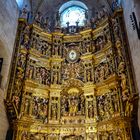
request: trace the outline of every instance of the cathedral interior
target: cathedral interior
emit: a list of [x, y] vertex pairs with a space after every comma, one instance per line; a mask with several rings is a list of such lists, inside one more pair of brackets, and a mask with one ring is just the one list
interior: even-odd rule
[[0, 140], [140, 140], [140, 135], [139, 131], [140, 123], [140, 105], [139, 101], [140, 85], [140, 6], [140, 0], [45, 0], [12, 0], [6, 1], [0, 0], [0, 92]]

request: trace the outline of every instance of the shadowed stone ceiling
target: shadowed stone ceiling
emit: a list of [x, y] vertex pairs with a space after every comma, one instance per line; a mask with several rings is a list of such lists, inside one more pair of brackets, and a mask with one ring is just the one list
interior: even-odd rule
[[[31, 10], [33, 13], [34, 14], [38, 12], [39, 11], [40, 13], [41, 11], [44, 16], [54, 17], [55, 14], [63, 4], [71, 0], [30, 0], [31, 6]], [[89, 9], [89, 13], [90, 15], [95, 13], [95, 11], [99, 11], [104, 4], [109, 11], [110, 11], [110, 7], [111, 5], [110, 1], [112, 0], [78, 0], [84, 3], [88, 8]], [[76, 0], [72, 0], [74, 1]]]

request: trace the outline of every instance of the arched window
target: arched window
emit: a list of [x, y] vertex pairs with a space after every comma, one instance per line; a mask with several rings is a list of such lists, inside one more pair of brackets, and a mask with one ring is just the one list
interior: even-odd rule
[[16, 0], [17, 3], [19, 8], [21, 8], [23, 4], [23, 0]]
[[77, 1], [71, 1], [69, 2], [68, 2], [62, 5], [60, 9], [59, 8], [60, 17], [61, 27], [66, 27], [68, 22], [69, 24], [69, 26], [75, 26], [77, 21], [79, 26], [84, 26], [85, 21], [86, 19], [86, 15], [87, 9], [88, 9], [84, 3]]

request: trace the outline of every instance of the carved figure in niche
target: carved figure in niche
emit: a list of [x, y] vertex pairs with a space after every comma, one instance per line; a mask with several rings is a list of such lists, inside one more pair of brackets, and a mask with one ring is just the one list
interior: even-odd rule
[[24, 114], [29, 115], [30, 107], [30, 99], [28, 98], [25, 99], [24, 108], [24, 112], [23, 110]]
[[81, 66], [77, 64], [77, 66], [76, 64], [74, 69], [75, 71], [75, 76], [76, 78], [80, 78]]
[[70, 97], [63, 96], [61, 100], [61, 112], [63, 116], [67, 116], [69, 112], [69, 102], [68, 98]]
[[32, 39], [31, 43], [32, 41], [32, 48], [35, 49], [36, 49], [37, 42], [37, 38], [34, 34], [33, 36]]
[[97, 27], [96, 22], [96, 18], [94, 17], [93, 16], [90, 20], [91, 27], [92, 29], [96, 29], [96, 25]]
[[108, 106], [107, 104], [108, 108], [108, 111], [110, 118], [114, 112], [112, 101], [110, 95], [111, 97], [110, 92], [106, 97], [106, 98], [108, 102]]
[[48, 99], [43, 99], [39, 97], [34, 97], [33, 102], [33, 107], [32, 111], [33, 109], [32, 114], [36, 119], [39, 119], [43, 120], [44, 123], [48, 122], [47, 121], [48, 111]]
[[110, 108], [107, 98], [105, 98], [104, 103], [104, 107], [105, 115], [105, 119], [109, 119], [110, 117]]
[[60, 55], [61, 53], [61, 49], [60, 44], [61, 44], [60, 40], [54, 40], [54, 43], [52, 53], [54, 55]]
[[102, 121], [103, 120], [105, 116], [104, 117], [105, 114], [104, 105], [102, 97], [100, 97], [99, 100], [99, 117]]
[[78, 96], [80, 95], [75, 96], [71, 95], [67, 96], [69, 97], [63, 96], [62, 95], [61, 104], [61, 112], [62, 116], [69, 116], [84, 115], [85, 113], [85, 97], [82, 95]]
[[40, 53], [41, 51], [41, 38], [40, 40], [39, 35], [37, 40], [36, 51], [37, 49]]
[[100, 82], [104, 80], [105, 76], [104, 78], [105, 75], [105, 72], [103, 64], [104, 63], [100, 64], [99, 68], [100, 66], [99, 76], [99, 80]]
[[106, 136], [105, 132], [100, 132], [100, 140], [107, 140], [107, 134]]
[[69, 99], [69, 116], [75, 116], [78, 110], [78, 104], [74, 97], [71, 99]]
[[58, 50], [59, 50], [58, 46], [55, 46], [54, 49], [54, 54], [57, 55], [58, 55]]
[[117, 9], [121, 7], [120, 6], [118, 2], [118, 0], [113, 0], [111, 7], [113, 12]]
[[65, 79], [69, 78], [69, 76], [70, 74], [68, 69], [66, 65], [64, 65], [63, 69], [64, 67], [64, 73], [63, 78]]
[[96, 46], [97, 46], [99, 50], [103, 49], [105, 41], [104, 43], [104, 41], [103, 36], [99, 36], [96, 41]]
[[41, 68], [40, 70], [41, 76], [41, 80], [42, 82], [41, 83], [45, 85], [46, 83], [46, 75], [45, 68]]
[[44, 21], [43, 26], [45, 30], [49, 31], [49, 27], [50, 25], [49, 21], [49, 17], [46, 17]]
[[43, 107], [43, 113], [46, 117], [48, 114], [48, 106], [46, 102]]
[[37, 25], [41, 26], [42, 22], [43, 19], [42, 14], [41, 12], [38, 12], [35, 16], [34, 20]]
[[89, 134], [88, 139], [89, 140], [94, 140], [95, 139], [94, 134]]
[[89, 101], [91, 102], [88, 102], [88, 116], [89, 118], [93, 118], [94, 116], [94, 112], [93, 101]]
[[94, 39], [92, 42], [92, 52], [94, 53], [96, 51], [96, 47]]
[[82, 116], [85, 112], [85, 98], [82, 94], [80, 97], [80, 110]]
[[60, 27], [60, 15], [58, 10], [56, 13], [56, 25], [54, 26], [59, 27]]
[[113, 132], [111, 133], [109, 133], [108, 140], [114, 140]]
[[49, 56], [50, 54], [49, 50], [50, 52], [50, 47], [48, 43], [45, 41], [43, 41], [41, 51], [42, 49], [42, 54], [45, 55]]
[[29, 11], [27, 9], [27, 5], [25, 5], [25, 6], [21, 11], [20, 19], [21, 18], [26, 19], [27, 21]]
[[83, 53], [86, 53], [86, 39], [83, 40], [82, 49]]
[[24, 30], [22, 34], [21, 43], [22, 44], [21, 47], [22, 48], [28, 49], [29, 42], [30, 38], [29, 40], [30, 31], [30, 27], [27, 25]]
[[101, 12], [100, 10], [98, 14], [100, 15], [98, 16], [102, 21], [104, 18], [104, 13], [102, 9]]
[[[27, 49], [28, 49], [28, 45], [29, 45], [29, 36], [26, 35], [24, 36], [24, 43], [23, 43], [23, 46], [20, 46]], [[23, 47], [24, 46], [24, 47]]]
[[33, 78], [31, 79], [36, 80], [36, 68], [37, 70], [36, 66], [34, 66], [33, 77]]
[[33, 101], [33, 109], [32, 114], [35, 116], [39, 115], [38, 114], [38, 97], [35, 97]]
[[120, 75], [121, 81], [121, 85], [122, 91], [126, 90], [127, 86], [126, 76], [125, 73], [121, 73]]
[[131, 113], [133, 110], [133, 105], [132, 98], [133, 97], [129, 96], [126, 101], [125, 108], [125, 116], [130, 117], [131, 117]]
[[124, 62], [120, 62], [119, 67], [118, 65], [118, 69], [119, 73], [121, 73], [125, 72], [125, 63]]
[[47, 43], [46, 46], [47, 44], [46, 55], [46, 56], [50, 56], [51, 54], [51, 45]]
[[23, 132], [22, 137], [21, 135], [21, 140], [29, 140], [27, 132]]
[[109, 134], [106, 130], [106, 132], [104, 132], [103, 136], [103, 140], [108, 140], [109, 136]]
[[42, 110], [43, 106], [41, 102], [37, 104], [39, 105], [38, 108], [38, 119], [43, 119], [44, 118], [43, 109]]
[[87, 75], [86, 73], [87, 77], [87, 82], [88, 82], [92, 81], [91, 77], [92, 79], [91, 71], [89, 70], [87, 70]]
[[105, 31], [104, 30], [105, 40], [107, 42], [111, 42], [111, 36], [110, 31], [109, 27], [110, 29], [109, 25]]
[[87, 53], [91, 52], [91, 46], [90, 37], [86, 38], [85, 38], [83, 42], [83, 47], [82, 50], [83, 48], [83, 53]]
[[123, 136], [122, 135], [124, 134], [122, 130], [120, 129], [118, 129], [116, 134], [117, 138], [117, 140], [123, 140]]
[[64, 70], [66, 74], [67, 73], [66, 77], [67, 75], [67, 78], [80, 78], [80, 74], [81, 70], [80, 72], [81, 68], [79, 65], [80, 64], [75, 64], [71, 63], [73, 64], [68, 64], [65, 68]]
[[27, 78], [32, 79], [33, 77], [34, 67], [30, 65], [29, 68], [30, 66], [29, 71], [29, 77]]
[[19, 54], [18, 66], [24, 69], [25, 67], [25, 65], [26, 55], [21, 53], [22, 54]]
[[113, 54], [109, 53], [111, 54], [106, 55], [108, 56], [106, 57], [109, 68], [110, 74], [112, 74], [113, 73], [115, 68], [114, 67], [114, 61]]
[[41, 54], [46, 55], [46, 50], [44, 46], [42, 46], [41, 49]]
[[57, 109], [58, 111], [57, 104], [55, 103], [53, 103], [51, 107], [51, 119], [53, 120], [57, 120]]
[[42, 44], [41, 45], [42, 40], [38, 37], [36, 48], [41, 54], [41, 50]]
[[53, 71], [53, 84], [58, 84], [59, 82], [58, 77], [58, 73], [59, 75], [58, 71]]
[[88, 38], [87, 47], [87, 53], [91, 52], [91, 43], [90, 38]]
[[117, 48], [118, 58], [118, 63], [125, 61], [124, 60], [124, 58], [122, 52], [121, 42], [117, 44]]
[[104, 74], [105, 79], [107, 79], [110, 73], [108, 64], [106, 63], [104, 64], [105, 76]]
[[20, 98], [18, 96], [14, 95], [13, 97], [13, 101], [15, 104], [18, 109], [19, 101], [20, 103]]
[[30, 31], [30, 27], [31, 26], [27, 25], [24, 30], [23, 33], [24, 35], [28, 35], [29, 37]]
[[45, 140], [45, 138], [44, 134], [38, 133], [38, 132], [33, 134], [30, 136], [30, 140], [32, 136], [32, 140]]
[[64, 96], [62, 99], [61, 97], [61, 112], [62, 116], [64, 116], [66, 111], [66, 105], [65, 107], [66, 103], [65, 105], [66, 100]]
[[120, 33], [119, 24], [117, 20], [118, 19], [112, 19], [112, 21], [114, 32], [116, 42], [118, 40], [120, 40]]
[[40, 69], [38, 66], [36, 69], [36, 78], [35, 78], [38, 83], [41, 84], [42, 82], [41, 74]]
[[46, 70], [46, 74], [45, 78], [46, 82], [45, 80], [46, 85], [49, 85], [50, 83], [50, 74], [49, 70]]
[[103, 5], [102, 10], [102, 17], [104, 18], [108, 16], [108, 11], [106, 7], [104, 6], [106, 5]]
[[97, 12], [96, 13], [97, 20], [96, 21], [98, 25], [101, 19], [101, 16], [99, 11]]
[[89, 82], [92, 81], [92, 64], [90, 62], [89, 64], [85, 64], [85, 75], [86, 73], [85, 78], [85, 82]]
[[98, 83], [99, 81], [99, 67], [96, 67], [95, 72], [94, 78], [95, 76], [95, 82]]
[[119, 110], [119, 101], [117, 93], [117, 90], [115, 89], [111, 92], [113, 92], [112, 97], [111, 97], [113, 105], [114, 111], [114, 112], [118, 112]]
[[23, 75], [19, 75], [22, 73], [18, 72], [17, 73], [16, 79], [14, 85], [15, 83], [14, 92], [17, 94], [19, 94], [20, 90], [21, 92], [22, 85], [22, 81], [20, 80], [22, 80], [20, 76], [21, 76]]

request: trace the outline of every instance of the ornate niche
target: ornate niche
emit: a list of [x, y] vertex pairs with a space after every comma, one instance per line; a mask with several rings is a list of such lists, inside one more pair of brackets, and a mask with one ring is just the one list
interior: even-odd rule
[[49, 99], [36, 96], [33, 96], [32, 103], [33, 104], [32, 107], [32, 115], [34, 119], [41, 121], [44, 123], [47, 123], [48, 121], [48, 109]]
[[88, 30], [86, 30], [81, 32], [82, 38], [81, 48], [81, 52], [83, 55], [88, 54], [92, 54], [90, 53], [95, 52], [95, 46], [92, 39], [92, 32], [91, 31], [93, 30], [90, 29]]
[[59, 57], [57, 56], [61, 57], [62, 55], [62, 51], [63, 43], [62, 38], [63, 34], [56, 32], [57, 33], [53, 33], [53, 38], [52, 51], [52, 56], [55, 57]]
[[[60, 99], [61, 101], [60, 105], [61, 107], [61, 122], [64, 124], [72, 123], [76, 124], [80, 123], [84, 123], [85, 113], [85, 98], [84, 93], [82, 89], [76, 85], [77, 86], [73, 85], [68, 86], [70, 87], [66, 87], [62, 90]], [[76, 83], [74, 84], [81, 82], [77, 80], [72, 79], [74, 80], [72, 80], [71, 79], [71, 83]], [[68, 81], [66, 82], [70, 82], [70, 81]]]
[[30, 58], [27, 64], [26, 73], [26, 80], [28, 80], [28, 81], [36, 83], [42, 85], [49, 85], [50, 83], [50, 72], [49, 68], [46, 67], [45, 64], [41, 63], [40, 61], [35, 58], [34, 58], [31, 56], [29, 56]]
[[80, 58], [80, 52], [79, 48], [80, 49], [78, 45], [78, 43], [70, 43], [72, 44], [67, 44], [67, 47], [66, 45], [64, 49], [65, 51], [65, 59], [63, 60], [62, 67], [62, 74], [63, 72], [62, 77], [63, 81], [70, 79], [75, 79], [84, 80], [84, 68], [82, 62]]

